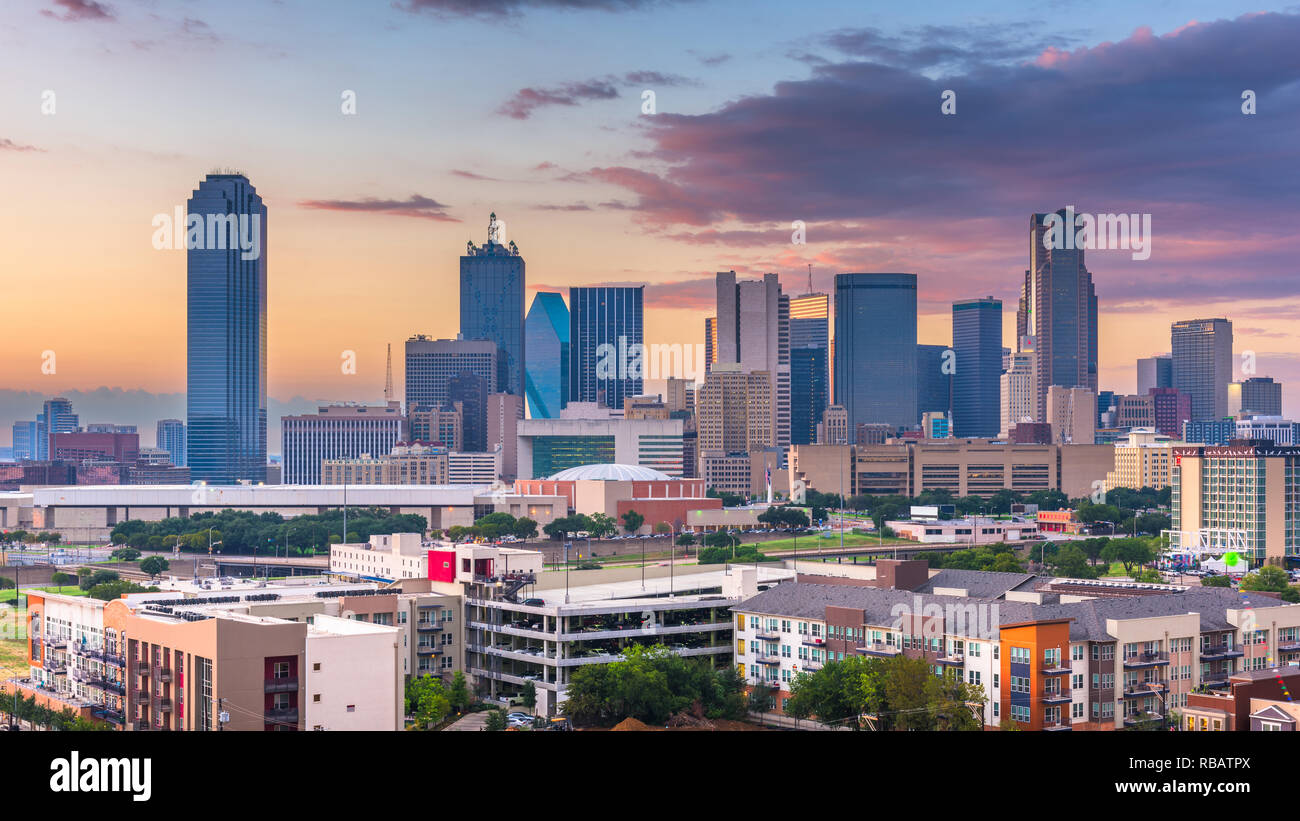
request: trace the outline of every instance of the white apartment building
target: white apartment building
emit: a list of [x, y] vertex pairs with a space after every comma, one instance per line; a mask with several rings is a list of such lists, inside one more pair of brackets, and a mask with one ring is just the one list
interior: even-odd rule
[[315, 615], [308, 628], [305, 645], [306, 687], [304, 729], [327, 731], [398, 731], [404, 727], [404, 663], [406, 655], [401, 647], [403, 631], [399, 628], [325, 615]]
[[409, 578], [428, 578], [428, 555], [431, 545], [425, 544], [421, 533], [400, 533], [388, 535], [372, 535], [368, 543], [337, 544], [331, 545], [329, 572], [336, 575], [386, 582]]

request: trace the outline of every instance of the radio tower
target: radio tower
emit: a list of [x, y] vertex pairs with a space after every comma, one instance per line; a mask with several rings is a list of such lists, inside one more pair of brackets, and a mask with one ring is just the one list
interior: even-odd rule
[[812, 264], [808, 262], [808, 288], [806, 293], [809, 295], [813, 294]]
[[392, 401], [393, 387], [392, 369], [391, 348], [391, 343], [387, 344], [387, 354], [386, 377], [384, 392], [384, 400], [386, 404]]

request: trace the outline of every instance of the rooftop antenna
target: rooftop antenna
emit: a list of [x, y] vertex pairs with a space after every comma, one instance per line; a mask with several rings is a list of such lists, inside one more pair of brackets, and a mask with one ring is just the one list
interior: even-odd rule
[[392, 401], [393, 393], [392, 363], [391, 354], [391, 343], [387, 344], [387, 357], [386, 378], [384, 392], [384, 400], [386, 404]]
[[812, 263], [808, 263], [808, 287], [807, 294], [811, 295], [813, 292]]

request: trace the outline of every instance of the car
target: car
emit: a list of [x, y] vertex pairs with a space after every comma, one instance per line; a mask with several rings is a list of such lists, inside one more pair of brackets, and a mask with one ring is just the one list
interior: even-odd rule
[[520, 677], [521, 679], [529, 681], [541, 681], [542, 677], [537, 674], [525, 674]]
[[520, 603], [525, 606], [544, 606], [545, 604], [544, 600], [539, 598], [526, 598]]
[[506, 718], [509, 720], [515, 720], [526, 721], [530, 723], [534, 720], [534, 716], [528, 713], [520, 711], [514, 711], [507, 713]]

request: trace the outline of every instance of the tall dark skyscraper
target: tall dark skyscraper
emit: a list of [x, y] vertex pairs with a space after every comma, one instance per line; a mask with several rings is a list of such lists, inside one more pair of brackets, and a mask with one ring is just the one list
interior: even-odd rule
[[829, 295], [810, 293], [789, 299], [790, 377], [790, 444], [815, 444], [817, 425], [821, 423], [824, 411], [829, 403]]
[[484, 452], [487, 448], [487, 438], [488, 384], [485, 378], [465, 370], [459, 375], [449, 380], [447, 386], [449, 404], [460, 402], [462, 406], [463, 451], [468, 452]]
[[899, 428], [910, 428], [920, 423], [917, 405], [917, 275], [902, 273], [847, 273], [836, 275], [834, 390], [836, 404], [846, 408], [850, 432], [860, 423], [884, 422]]
[[487, 394], [500, 391], [496, 379], [499, 372], [499, 349], [493, 341], [478, 339], [432, 339], [423, 335], [415, 335], [405, 342], [405, 394], [406, 411], [439, 409], [450, 401], [449, 381], [467, 371], [485, 379]]
[[1232, 381], [1233, 367], [1233, 339], [1231, 322], [1224, 318], [1178, 321], [1171, 326], [1171, 340], [1173, 387], [1191, 396], [1191, 421], [1220, 419], [1228, 415], [1228, 385]]
[[956, 355], [952, 423], [955, 438], [990, 438], [998, 436], [1000, 425], [1000, 377], [1002, 370], [1002, 300], [987, 297], [953, 302], [953, 349]]
[[[1052, 215], [1041, 213], [1030, 215], [1030, 268], [1026, 270], [1017, 313], [1017, 351], [1036, 351], [1035, 364], [1036, 419], [1046, 419], [1047, 392], [1051, 386], [1082, 387], [1097, 391], [1098, 359], [1097, 300], [1091, 274], [1085, 267], [1084, 249], [1074, 247], [1074, 213], [1072, 209], [1063, 209]], [[1061, 247], [1046, 248], [1043, 244], [1053, 218], [1064, 227], [1058, 232], [1067, 236]]]
[[187, 207], [191, 226], [201, 219], [203, 242], [187, 250], [188, 313], [187, 318], [187, 458], [192, 479], [224, 484], [245, 480], [262, 483], [266, 479], [267, 405], [267, 209], [248, 178], [238, 173], [210, 173], [193, 192]]
[[570, 313], [560, 293], [540, 292], [535, 297], [526, 317], [526, 395], [530, 419], [559, 418], [561, 409], [567, 404], [569, 393], [570, 341]]
[[945, 374], [944, 361], [944, 352], [950, 350], [949, 346], [939, 345], [918, 344], [917, 349], [917, 411], [919, 415], [929, 412], [951, 413], [953, 404], [953, 377], [951, 371]]
[[524, 397], [525, 341], [525, 262], [514, 242], [503, 244], [503, 229], [494, 212], [490, 217], [487, 242], [480, 247], [468, 242], [466, 255], [460, 257], [460, 336], [465, 340], [485, 339], [495, 342], [499, 348], [497, 390]]
[[634, 347], [644, 345], [643, 314], [643, 286], [625, 287], [570, 287], [569, 306], [570, 323], [569, 340], [569, 402], [598, 402], [606, 408], [621, 409], [625, 398], [642, 394], [645, 368], [649, 367], [648, 352], [637, 358]]

